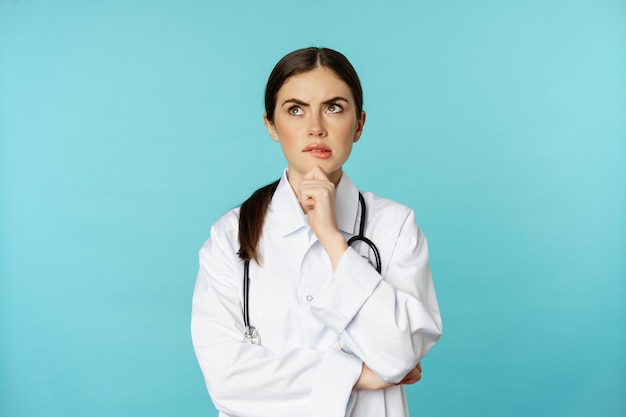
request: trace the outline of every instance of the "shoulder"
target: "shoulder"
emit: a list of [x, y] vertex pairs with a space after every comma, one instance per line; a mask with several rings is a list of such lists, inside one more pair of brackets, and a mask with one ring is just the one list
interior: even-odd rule
[[378, 196], [370, 192], [362, 192], [366, 204], [367, 216], [367, 223], [371, 225], [370, 232], [378, 238], [383, 239], [390, 239], [395, 242], [399, 239], [407, 238], [418, 242], [426, 239], [417, 223], [413, 209], [403, 204], [396, 201]]
[[200, 268], [198, 276], [199, 282], [206, 286], [225, 285], [234, 288], [238, 288], [239, 283], [236, 277], [240, 276], [241, 268], [238, 256], [239, 247], [238, 238], [238, 228], [239, 208], [230, 210], [224, 214], [213, 224], [208, 238], [201, 247], [199, 251], [199, 264]]
[[234, 232], [237, 233], [238, 229], [239, 222], [239, 218], [240, 206], [229, 211], [224, 214], [212, 225], [211, 230], [211, 235], [218, 234], [229, 234]]
[[238, 248], [239, 207], [237, 207], [223, 214], [211, 227], [209, 237], [203, 245], [201, 251], [209, 250], [217, 246], [221, 247], [230, 252], [232, 251], [236, 252]]
[[363, 196], [366, 204], [367, 215], [371, 220], [380, 219], [393, 220], [394, 223], [402, 222], [406, 221], [409, 217], [413, 218], [413, 210], [409, 207], [403, 204], [390, 199], [384, 198], [370, 192], [362, 191]]

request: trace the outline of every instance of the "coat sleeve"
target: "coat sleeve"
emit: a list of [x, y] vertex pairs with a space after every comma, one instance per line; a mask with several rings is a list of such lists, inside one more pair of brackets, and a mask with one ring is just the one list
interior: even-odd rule
[[377, 273], [367, 261], [351, 248], [346, 251], [333, 274], [332, 279], [311, 304], [313, 314], [327, 326], [339, 335], [344, 350], [356, 355], [384, 380], [391, 383], [398, 383], [416, 365], [441, 336], [442, 324], [431, 276], [426, 238], [416, 226], [413, 212], [409, 210], [396, 236], [392, 236], [395, 243], [383, 270], [383, 276]]
[[349, 354], [334, 346], [325, 351], [302, 348], [278, 355], [261, 346], [251, 344], [244, 336], [241, 301], [241, 275], [238, 261], [232, 235], [213, 227], [210, 238], [200, 250], [200, 266], [193, 297], [191, 327], [194, 349], [210, 395], [216, 407], [226, 413], [239, 416], [272, 417], [300, 415], [307, 416], [344, 417], [354, 384], [360, 375], [362, 363], [358, 357]]

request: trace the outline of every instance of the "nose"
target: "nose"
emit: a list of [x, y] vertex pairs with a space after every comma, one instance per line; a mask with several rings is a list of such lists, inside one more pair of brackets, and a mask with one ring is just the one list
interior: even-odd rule
[[310, 122], [308, 133], [309, 136], [316, 136], [321, 137], [326, 136], [326, 130], [321, 115], [312, 115]]

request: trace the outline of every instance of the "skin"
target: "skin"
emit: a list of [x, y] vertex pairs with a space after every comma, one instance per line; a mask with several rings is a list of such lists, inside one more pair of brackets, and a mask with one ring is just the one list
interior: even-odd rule
[[[353, 143], [359, 140], [365, 121], [365, 112], [357, 119], [355, 106], [351, 91], [346, 83], [336, 76], [334, 72], [323, 67], [318, 67], [311, 71], [291, 77], [283, 85], [277, 94], [276, 107], [273, 121], [269, 121], [265, 115], [264, 122], [272, 139], [279, 142], [288, 164], [288, 176], [290, 184], [296, 194], [314, 232], [329, 256], [334, 269], [347, 248], [347, 244], [337, 226], [335, 210], [335, 187], [341, 178], [343, 165], [347, 160], [351, 152]], [[322, 159], [312, 152], [305, 152], [307, 147], [318, 146], [328, 150]]]
[[[337, 225], [335, 206], [335, 189], [343, 173], [342, 166], [349, 158], [353, 145], [361, 136], [366, 118], [364, 111], [357, 117], [354, 99], [349, 86], [331, 70], [323, 67], [318, 67], [310, 71], [289, 78], [278, 91], [273, 122], [264, 115], [264, 123], [272, 139], [280, 144], [288, 165], [288, 178], [313, 231], [329, 256], [334, 270], [347, 249], [348, 245]], [[384, 381], [364, 363], [361, 375], [355, 385], [355, 389], [382, 389], [395, 385]], [[399, 384], [411, 384], [421, 380], [421, 367], [419, 363]]]

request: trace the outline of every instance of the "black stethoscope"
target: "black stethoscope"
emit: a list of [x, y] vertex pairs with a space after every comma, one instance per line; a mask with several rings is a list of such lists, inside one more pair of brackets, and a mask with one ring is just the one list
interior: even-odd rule
[[[244, 336], [253, 344], [259, 344], [259, 336], [256, 328], [250, 325], [249, 312], [249, 287], [250, 283], [249, 276], [249, 261], [244, 261], [243, 288], [243, 314], [245, 329]], [[363, 196], [359, 191], [359, 200], [361, 208], [361, 215], [359, 229], [359, 233], [348, 240], [347, 245], [351, 246], [355, 243], [360, 241], [365, 243], [372, 251], [375, 257], [375, 268], [378, 273], [381, 273], [381, 261], [380, 254], [376, 246], [371, 240], [364, 236], [365, 223], [366, 219], [366, 204]]]

